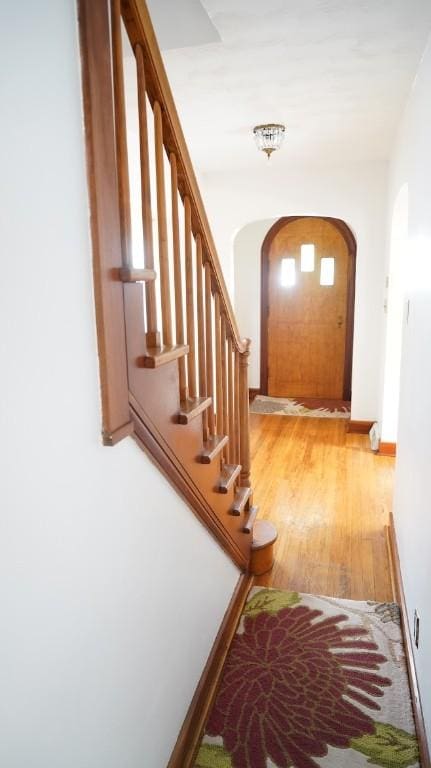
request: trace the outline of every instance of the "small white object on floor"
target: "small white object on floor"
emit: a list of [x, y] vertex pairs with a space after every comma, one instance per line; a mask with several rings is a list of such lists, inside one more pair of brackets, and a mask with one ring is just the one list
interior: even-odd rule
[[372, 451], [378, 451], [380, 442], [380, 437], [378, 428], [378, 424], [376, 421], [372, 426], [369, 432], [370, 443]]

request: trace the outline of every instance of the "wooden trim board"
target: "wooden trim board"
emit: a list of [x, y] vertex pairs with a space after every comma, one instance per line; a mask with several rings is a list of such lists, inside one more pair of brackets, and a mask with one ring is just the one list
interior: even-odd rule
[[253, 578], [252, 574], [243, 574], [239, 579], [217, 635], [191, 703], [168, 764], [168, 768], [192, 768], [202, 738], [205, 725], [217, 692], [225, 659], [236, 630]]
[[395, 597], [400, 607], [401, 615], [401, 623], [406, 655], [406, 659], [411, 691], [413, 710], [420, 753], [421, 763], [421, 768], [431, 768], [430, 756], [423, 715], [418, 681], [415, 666], [413, 646], [409, 626], [407, 609], [404, 592], [394, 522], [393, 516], [391, 512], [389, 525], [387, 529], [388, 537], [391, 569], [395, 591]]
[[348, 420], [346, 423], [346, 432], [350, 433], [363, 434], [368, 434], [375, 421]]
[[377, 455], [380, 455], [394, 457], [396, 456], [396, 443], [392, 442], [380, 442], [378, 452], [377, 450]]
[[142, 411], [138, 412], [138, 404], [131, 394], [131, 413], [134, 426], [134, 440], [157, 466], [169, 482], [184, 499], [188, 504], [193, 512], [213, 535], [230, 558], [244, 573], [248, 567], [248, 561], [227, 530], [220, 522], [200, 490], [194, 483], [181, 463], [164, 440], [162, 436], [155, 427], [145, 420]]

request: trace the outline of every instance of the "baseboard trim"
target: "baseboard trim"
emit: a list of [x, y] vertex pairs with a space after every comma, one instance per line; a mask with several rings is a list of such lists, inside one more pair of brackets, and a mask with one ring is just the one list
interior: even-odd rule
[[431, 768], [430, 756], [423, 715], [419, 688], [414, 659], [413, 645], [409, 627], [408, 614], [405, 599], [393, 516], [391, 512], [389, 525], [387, 529], [392, 577], [395, 590], [395, 597], [400, 607], [401, 617], [401, 623], [406, 654], [406, 659], [412, 699], [413, 710], [420, 753], [420, 759], [421, 768]]
[[390, 442], [380, 442], [379, 447], [376, 453], [379, 455], [394, 457], [396, 456], [396, 443]]
[[346, 432], [350, 433], [363, 434], [368, 434], [375, 421], [348, 420], [346, 423]]
[[210, 710], [216, 695], [225, 659], [234, 635], [250, 588], [253, 582], [253, 576], [249, 574], [243, 574], [239, 579], [217, 635], [188, 711], [169, 761], [167, 768], [192, 768]]

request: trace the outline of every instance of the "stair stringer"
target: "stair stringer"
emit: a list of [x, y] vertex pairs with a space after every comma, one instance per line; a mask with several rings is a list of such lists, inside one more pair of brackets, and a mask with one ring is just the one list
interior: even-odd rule
[[247, 569], [250, 556], [250, 537], [243, 533], [244, 518], [230, 515], [229, 510], [234, 500], [235, 492], [233, 485], [226, 494], [220, 493], [218, 485], [221, 472], [221, 456], [209, 464], [201, 464], [198, 459], [203, 446], [202, 417], [198, 417], [186, 425], [177, 423], [177, 414], [180, 408], [178, 364], [176, 360], [154, 369], [143, 368], [142, 361], [145, 351], [142, 347], [142, 341], [145, 337], [143, 330], [143, 288], [138, 285], [126, 285], [124, 289], [129, 396], [131, 412], [137, 443], [148, 451], [170, 481], [188, 502], [194, 511], [207, 526], [241, 569]]

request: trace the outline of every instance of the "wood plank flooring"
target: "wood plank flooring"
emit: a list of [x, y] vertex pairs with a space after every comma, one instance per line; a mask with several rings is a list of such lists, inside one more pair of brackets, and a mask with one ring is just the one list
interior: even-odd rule
[[370, 450], [368, 436], [347, 433], [344, 420], [306, 418], [251, 414], [252, 481], [255, 502], [260, 506], [259, 518], [270, 520], [277, 526], [279, 536], [276, 546], [276, 563], [270, 573], [256, 579], [257, 584], [318, 594], [356, 599], [389, 601], [393, 599], [387, 544], [386, 528], [391, 510], [394, 458], [374, 455]]

